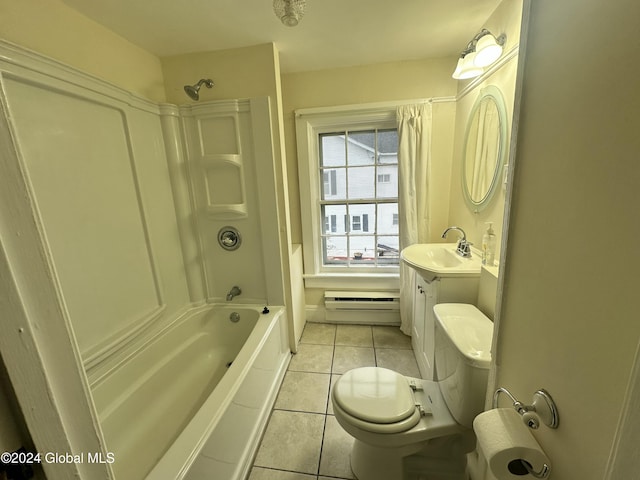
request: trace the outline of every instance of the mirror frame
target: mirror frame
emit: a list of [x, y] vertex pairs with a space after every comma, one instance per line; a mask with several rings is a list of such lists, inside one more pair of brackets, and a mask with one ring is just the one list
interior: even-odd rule
[[[498, 188], [506, 157], [508, 136], [507, 115], [506, 107], [503, 95], [497, 86], [491, 85], [482, 89], [475, 102], [469, 115], [465, 132], [462, 156], [462, 190], [467, 204], [474, 213], [478, 213], [487, 207]], [[467, 146], [471, 127], [473, 120], [483, 101], [488, 98], [493, 100], [497, 108], [499, 117], [499, 149], [497, 157], [496, 165], [491, 183], [484, 197], [479, 201], [474, 201], [471, 197], [468, 187], [466, 163], [467, 163]]]

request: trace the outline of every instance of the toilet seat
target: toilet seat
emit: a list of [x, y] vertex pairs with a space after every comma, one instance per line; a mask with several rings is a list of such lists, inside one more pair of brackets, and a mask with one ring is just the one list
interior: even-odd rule
[[373, 433], [397, 433], [409, 430], [419, 423], [421, 416], [421, 406], [417, 403], [412, 389], [407, 379], [398, 373], [388, 369], [377, 367], [364, 367], [348, 371], [337, 381], [333, 389], [334, 408], [339, 410], [341, 414], [346, 415], [354, 426]]

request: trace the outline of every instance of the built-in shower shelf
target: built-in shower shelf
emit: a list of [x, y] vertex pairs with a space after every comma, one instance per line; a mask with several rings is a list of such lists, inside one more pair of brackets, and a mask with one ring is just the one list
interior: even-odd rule
[[201, 160], [204, 177], [204, 184], [206, 200], [206, 206], [205, 210], [208, 216], [212, 216], [218, 219], [228, 219], [243, 218], [248, 215], [245, 187], [245, 179], [242, 156], [238, 154], [215, 154], [203, 156]]
[[224, 205], [208, 206], [206, 209], [206, 214], [211, 217], [222, 220], [225, 219], [231, 220], [234, 219], [246, 218], [248, 215], [247, 209], [245, 204], [241, 204], [237, 205]]

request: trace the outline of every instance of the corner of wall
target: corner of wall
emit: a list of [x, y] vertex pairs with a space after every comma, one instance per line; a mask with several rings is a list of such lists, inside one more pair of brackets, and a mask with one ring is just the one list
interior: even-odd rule
[[0, 30], [4, 39], [58, 60], [148, 99], [158, 102], [165, 102], [164, 81], [159, 58], [71, 8], [59, 0], [49, 0], [45, 2], [37, 0], [23, 0], [19, 2], [1, 0]]

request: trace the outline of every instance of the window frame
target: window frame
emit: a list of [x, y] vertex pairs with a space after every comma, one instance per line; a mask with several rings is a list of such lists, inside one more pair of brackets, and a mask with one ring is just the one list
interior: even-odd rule
[[320, 217], [321, 182], [319, 164], [319, 135], [327, 133], [334, 133], [340, 131], [397, 129], [396, 112], [397, 104], [371, 104], [367, 105], [305, 109], [295, 111], [301, 212], [303, 243], [303, 257], [305, 273], [305, 284], [309, 287], [335, 287], [345, 288], [351, 278], [359, 278], [359, 288], [398, 288], [399, 265], [380, 265], [372, 267], [348, 267], [341, 265], [323, 265], [321, 226], [323, 221]]

